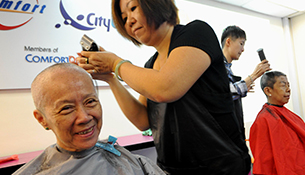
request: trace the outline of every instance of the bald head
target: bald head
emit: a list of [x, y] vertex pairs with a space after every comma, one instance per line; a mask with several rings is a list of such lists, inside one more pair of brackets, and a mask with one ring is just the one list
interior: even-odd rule
[[66, 88], [69, 88], [67, 82], [87, 81], [89, 80], [92, 85], [94, 89], [94, 85], [91, 76], [82, 68], [74, 64], [70, 63], [58, 63], [60, 64], [55, 64], [45, 69], [36, 76], [32, 83], [31, 88], [32, 97], [36, 108], [37, 109], [42, 112], [44, 112], [44, 105], [49, 95], [57, 91], [51, 90], [58, 87], [67, 86]]

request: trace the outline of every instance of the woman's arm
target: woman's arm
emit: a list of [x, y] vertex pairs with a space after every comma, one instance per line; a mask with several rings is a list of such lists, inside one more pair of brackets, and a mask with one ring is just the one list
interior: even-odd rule
[[122, 64], [119, 70], [119, 74], [126, 83], [132, 88], [144, 96], [156, 102], [172, 102], [177, 100], [183, 96], [193, 85], [205, 71], [210, 65], [211, 61], [209, 56], [203, 51], [197, 48], [193, 47], [183, 46], [184, 47], [179, 47], [173, 50], [170, 54], [164, 65], [159, 70], [142, 68], [135, 66], [131, 64], [127, 63]]
[[[183, 96], [199, 78], [211, 64], [211, 60], [208, 54], [198, 48], [187, 46], [181, 46], [172, 50], [166, 61], [159, 70], [139, 67], [126, 62], [120, 65], [118, 72], [120, 77], [133, 89], [145, 97], [157, 102], [172, 102], [177, 100]], [[103, 50], [100, 52], [81, 52], [82, 57], [78, 57], [79, 66], [83, 67], [86, 70], [91, 74], [93, 69], [101, 73], [107, 73], [114, 72], [116, 66], [122, 59], [114, 54]], [[84, 56], [89, 59], [89, 64], [86, 64]]]

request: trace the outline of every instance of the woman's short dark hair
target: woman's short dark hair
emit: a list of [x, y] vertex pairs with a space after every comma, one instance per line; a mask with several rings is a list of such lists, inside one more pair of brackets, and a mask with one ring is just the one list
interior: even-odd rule
[[283, 73], [278, 71], [268, 71], [270, 72], [265, 72], [261, 78], [260, 82], [261, 88], [264, 92], [264, 88], [267, 87], [269, 87], [273, 89], [273, 87], [276, 82], [276, 78], [280, 76], [287, 76]]
[[246, 39], [246, 34], [244, 30], [237, 26], [233, 25], [231, 26], [229, 26], [225, 28], [222, 34], [221, 39], [221, 43], [222, 47], [224, 47], [226, 38], [231, 37], [235, 40], [235, 39], [242, 38]]
[[[159, 28], [159, 27], [162, 23], [167, 22], [172, 25], [175, 25], [179, 23], [178, 10], [176, 6], [175, 5], [174, 0], [137, 0], [147, 20], [147, 23], [150, 27], [155, 26], [155, 29]], [[112, 16], [114, 24], [118, 31], [121, 35], [134, 43], [136, 45], [140, 47], [141, 43], [130, 36], [127, 33], [124, 26], [124, 22], [121, 15], [120, 2], [120, 0], [112, 0]]]

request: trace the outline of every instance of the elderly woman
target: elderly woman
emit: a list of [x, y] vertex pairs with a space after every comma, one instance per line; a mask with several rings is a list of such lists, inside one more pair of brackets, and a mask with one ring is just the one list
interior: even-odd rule
[[[92, 74], [93, 78], [102, 80], [108, 83], [124, 114], [138, 129], [143, 131], [151, 128], [158, 157], [158, 165], [169, 174], [248, 174], [250, 167], [250, 157], [235, 115], [234, 115], [232, 98], [229, 88], [229, 83], [223, 61], [223, 55], [218, 40], [214, 31], [207, 23], [197, 20], [193, 21], [186, 25], [180, 25], [174, 0], [112, 0], [112, 12], [115, 25], [120, 34], [137, 45], [142, 44], [156, 48], [156, 52], [146, 63], [144, 68], [132, 65], [131, 61], [125, 60], [112, 53], [100, 48], [100, 52], [81, 52], [77, 60], [80, 66]], [[140, 94], [139, 99], [135, 99], [118, 80], [123, 80], [132, 88]]]
[[304, 174], [305, 170], [305, 124], [302, 119], [284, 106], [290, 100], [290, 86], [286, 75], [281, 72], [275, 71], [264, 73], [261, 79], [261, 87], [267, 98], [267, 102], [258, 114], [250, 129], [250, 147], [254, 157], [253, 174], [266, 175], [293, 175], [291, 174], [299, 175]]
[[109, 141], [111, 143], [98, 142], [98, 138], [102, 125], [102, 108], [98, 98], [97, 92], [90, 76], [85, 70], [72, 63], [56, 64], [47, 68], [38, 75], [32, 83], [31, 90], [35, 106], [34, 115], [38, 122], [47, 130], [51, 130], [55, 135], [57, 140], [56, 144], [49, 146], [43, 153], [26, 164], [13, 174], [17, 174], [62, 175], [72, 174], [83, 175], [106, 175], [121, 174], [128, 175], [165, 174], [162, 170], [148, 159], [142, 156], [135, 156], [125, 149], [117, 145], [114, 145], [116, 139], [111, 137]]

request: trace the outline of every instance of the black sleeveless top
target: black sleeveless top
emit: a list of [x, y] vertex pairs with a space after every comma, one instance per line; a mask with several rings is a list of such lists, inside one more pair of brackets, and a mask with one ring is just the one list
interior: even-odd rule
[[[169, 49], [169, 53], [174, 49], [181, 46], [191, 46], [201, 49], [209, 55], [211, 60], [211, 64], [208, 68], [183, 97], [176, 101], [171, 103], [157, 103], [147, 98], [147, 104], [149, 120], [158, 156], [157, 160], [158, 165], [167, 172], [174, 174], [193, 174], [207, 172], [211, 172], [211, 174], [225, 174], [229, 172], [237, 174], [244, 174], [239, 172], [247, 172], [246, 175], [250, 170], [250, 158], [247, 147], [238, 128], [237, 119], [233, 111], [233, 102], [229, 87], [229, 82], [223, 60], [223, 55], [216, 35], [211, 27], [203, 21], [196, 20], [184, 26], [180, 25], [175, 26], [171, 39], [171, 43]], [[145, 68], [152, 68], [159, 53], [155, 53], [145, 64]]]

